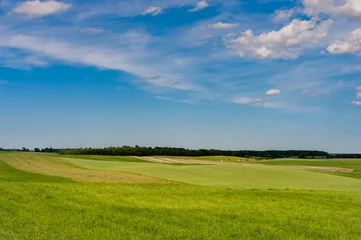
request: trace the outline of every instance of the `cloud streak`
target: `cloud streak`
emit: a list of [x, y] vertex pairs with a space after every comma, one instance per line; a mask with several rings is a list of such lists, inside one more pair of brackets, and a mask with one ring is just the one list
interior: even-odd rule
[[[24, 50], [32, 53], [67, 62], [80, 64], [97, 67], [97, 68], [124, 71], [139, 77], [148, 83], [156, 86], [181, 90], [196, 90], [197, 87], [189, 83], [179, 75], [170, 71], [165, 71], [161, 68], [155, 65], [144, 64], [137, 59], [142, 58], [148, 58], [146, 54], [139, 56], [139, 53], [129, 50], [129, 46], [122, 48], [101, 47], [96, 45], [79, 44], [72, 44], [62, 41], [20, 34], [6, 34], [1, 36], [0, 37], [0, 47], [6, 47]], [[150, 77], [159, 75], [159, 72], [162, 72], [162, 78], [152, 78]], [[170, 85], [169, 82], [179, 82], [179, 84], [174, 85]]]

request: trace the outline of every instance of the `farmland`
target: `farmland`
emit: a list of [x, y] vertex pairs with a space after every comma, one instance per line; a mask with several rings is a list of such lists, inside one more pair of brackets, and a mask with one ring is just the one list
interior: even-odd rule
[[[61, 156], [54, 154], [17, 153], [0, 153], [0, 239], [357, 239], [361, 234], [361, 180], [351, 176], [340, 176], [330, 172], [290, 168], [286, 166], [322, 166], [353, 169], [353, 173], [358, 172], [360, 160], [325, 160], [322, 164], [317, 161], [277, 160], [258, 163], [238, 163], [219, 165], [181, 164], [167, 164], [148, 162], [140, 158], [128, 157], [82, 156]], [[219, 156], [202, 160], [219, 161]]]

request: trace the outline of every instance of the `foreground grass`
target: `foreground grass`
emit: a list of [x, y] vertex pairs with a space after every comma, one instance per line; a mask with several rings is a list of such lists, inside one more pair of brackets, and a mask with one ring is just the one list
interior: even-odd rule
[[0, 239], [357, 239], [361, 234], [361, 210], [360, 193], [351, 193], [295, 191], [239, 190], [234, 190], [186, 185], [153, 185], [58, 183], [0, 183]]

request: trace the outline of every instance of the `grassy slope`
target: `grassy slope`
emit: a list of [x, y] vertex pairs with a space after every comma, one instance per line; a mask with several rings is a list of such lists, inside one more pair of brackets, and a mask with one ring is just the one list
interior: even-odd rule
[[186, 185], [147, 185], [64, 183], [8, 183], [0, 182], [0, 239], [142, 239], [288, 239], [357, 239], [361, 234], [361, 210], [360, 193], [316, 192], [300, 191], [234, 190]]
[[[252, 159], [226, 156], [216, 156], [194, 157], [183, 157], [167, 156], [166, 158], [190, 159], [201, 160], [214, 161], [235, 162], [252, 163], [270, 165], [276, 165], [307, 166], [333, 167], [345, 168], [349, 168], [354, 169], [354, 172], [349, 173], [337, 172], [323, 172], [327, 174], [342, 176], [354, 178], [361, 179], [361, 159], [321, 159], [323, 160], [317, 159], [281, 159], [265, 160], [261, 161]], [[162, 155], [157, 157], [162, 158]]]
[[361, 159], [336, 159], [314, 160], [286, 159], [281, 159], [277, 160], [262, 161], [261, 164], [272, 165], [282, 165], [305, 166], [313, 166], [334, 167], [347, 168], [354, 169], [354, 172], [349, 173], [335, 172], [325, 172], [328, 174], [361, 179]]
[[143, 163], [127, 163], [100, 161], [94, 161], [75, 159], [66, 159], [71, 163], [86, 168], [108, 170], [116, 170], [140, 174], [176, 181], [192, 184], [229, 187], [234, 189], [253, 188], [260, 188], [264, 189], [271, 188], [286, 189], [284, 188], [297, 189], [332, 190], [344, 190], [361, 191], [361, 180], [349, 178], [302, 170], [285, 168], [280, 167], [251, 165], [245, 166], [218, 166], [208, 165], [176, 166], [165, 164]]
[[[0, 161], [0, 239], [50, 239], [200, 239], [357, 239], [361, 234], [361, 192], [351, 192], [299, 191], [291, 190], [236, 190], [188, 185], [79, 183], [70, 183], [65, 179], [24, 172], [16, 170]], [[151, 164], [155, 166], [162, 164]]]
[[74, 182], [69, 179], [59, 177], [49, 176], [33, 173], [24, 172], [13, 168], [4, 162], [0, 160], [0, 182]]
[[8, 153], [6, 154], [0, 154], [0, 162], [4, 163], [19, 170], [51, 176], [57, 176], [67, 178], [79, 182], [96, 182], [119, 183], [170, 183], [162, 179], [159, 179], [148, 176], [144, 176], [116, 171], [92, 170], [82, 168], [63, 160], [56, 155], [33, 153]]
[[306, 166], [318, 166], [333, 167], [348, 168], [357, 169], [361, 170], [361, 159], [339, 159], [311, 160], [289, 159], [277, 159], [273, 160], [261, 161], [260, 163], [268, 165], [285, 165]]

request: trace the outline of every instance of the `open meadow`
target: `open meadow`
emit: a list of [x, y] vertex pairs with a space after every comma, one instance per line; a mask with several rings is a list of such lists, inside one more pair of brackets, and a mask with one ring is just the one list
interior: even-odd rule
[[[0, 152], [0, 239], [358, 239], [361, 235], [361, 180], [358, 176], [361, 168], [361, 160], [298, 160], [240, 161], [226, 157], [180, 158], [171, 157], [175, 162], [165, 163], [148, 161], [147, 158], [94, 156], [62, 156], [54, 154]], [[203, 161], [207, 164], [200, 164], [191, 160]], [[208, 165], [208, 161], [218, 162]], [[187, 159], [185, 163], [179, 159]], [[301, 168], [307, 166], [312, 168]]]

